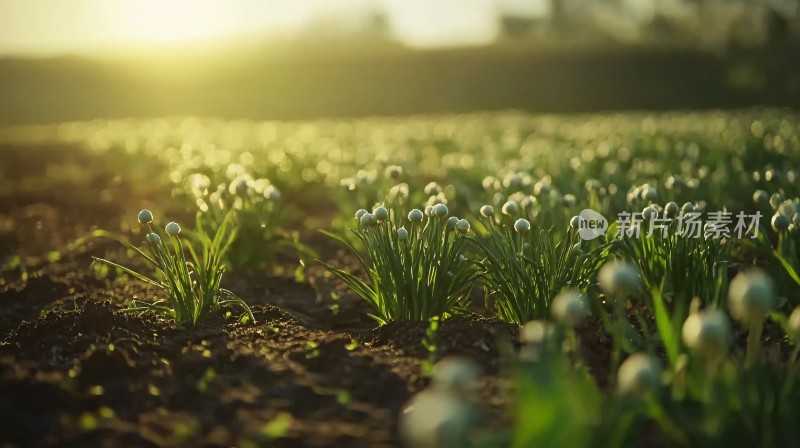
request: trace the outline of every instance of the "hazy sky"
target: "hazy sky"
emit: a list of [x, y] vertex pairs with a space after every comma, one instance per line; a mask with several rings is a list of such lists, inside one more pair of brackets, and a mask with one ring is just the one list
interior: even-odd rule
[[388, 12], [392, 29], [398, 38], [406, 43], [419, 46], [479, 43], [491, 41], [497, 33], [497, 12], [503, 10], [533, 15], [545, 14], [548, 0], [0, 0], [0, 53], [27, 53], [48, 54], [110, 48], [119, 44], [137, 44], [166, 41], [187, 41], [248, 34], [272, 34], [298, 32], [309, 23], [330, 20], [345, 23], [372, 10], [382, 10]]

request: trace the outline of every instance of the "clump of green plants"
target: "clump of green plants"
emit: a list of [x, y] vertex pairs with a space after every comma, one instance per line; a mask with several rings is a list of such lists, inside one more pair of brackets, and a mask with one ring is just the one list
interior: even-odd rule
[[[481, 208], [481, 222], [487, 230], [485, 238], [472, 238], [483, 258], [479, 263], [482, 282], [486, 290], [487, 304], [491, 300], [498, 316], [504, 320], [519, 324], [535, 319], [549, 316], [551, 302], [564, 288], [571, 288], [585, 291], [608, 252], [608, 245], [598, 242], [582, 241], [575, 229], [568, 229], [561, 239], [553, 230], [534, 229], [528, 219], [520, 218], [514, 222], [513, 227], [495, 222], [493, 206], [486, 205]], [[504, 212], [509, 208], [507, 202]]]
[[[611, 370], [610, 387], [600, 387], [575, 351], [580, 349], [575, 340], [574, 326], [580, 314], [554, 312], [555, 322], [536, 320], [528, 323], [520, 329], [521, 352], [510, 360], [508, 372], [513, 381], [511, 413], [513, 427], [499, 443], [479, 446], [541, 446], [608, 447], [639, 446], [645, 433], [647, 442], [667, 446], [757, 446], [772, 447], [797, 446], [800, 440], [795, 429], [800, 413], [800, 395], [798, 361], [800, 350], [800, 306], [788, 315], [775, 311], [775, 295], [771, 280], [762, 271], [752, 270], [738, 275], [732, 283], [726, 301], [730, 314], [713, 307], [700, 309], [700, 300], [694, 300], [690, 315], [676, 326], [658, 327], [659, 335], [667, 345], [675, 344], [676, 353], [668, 353], [666, 363], [654, 343], [637, 349], [615, 344], [613, 349], [623, 361]], [[645, 291], [633, 281], [629, 266], [617, 260], [602, 274], [605, 293], [621, 297], [634, 290], [640, 295], [659, 294], [657, 289]], [[763, 324], [768, 319], [778, 322], [786, 337], [776, 337], [767, 351], [761, 338]], [[571, 301], [579, 312], [577, 299], [565, 293], [559, 298], [565, 309]], [[739, 333], [748, 333], [747, 346], [743, 348], [734, 343]], [[606, 332], [616, 332], [611, 326], [626, 325], [620, 319], [606, 321]]]
[[668, 304], [684, 310], [684, 318], [690, 301], [697, 296], [715, 305], [723, 299], [727, 280], [727, 270], [731, 255], [732, 238], [729, 231], [717, 230], [711, 223], [701, 228], [700, 215], [689, 202], [680, 207], [674, 202], [669, 202], [662, 208], [656, 205], [650, 205], [644, 208], [641, 214], [642, 220], [627, 228], [620, 228], [620, 222], [615, 223], [609, 231], [622, 233], [614, 243], [615, 252], [639, 267], [646, 289], [659, 288]]
[[178, 223], [172, 222], [166, 224], [163, 235], [153, 224], [153, 214], [148, 210], [142, 210], [137, 217], [146, 233], [144, 250], [124, 239], [107, 232], [97, 231], [94, 235], [112, 237], [140, 256], [156, 270], [156, 276], [149, 276], [106, 259], [94, 257], [95, 261], [120, 269], [135, 278], [163, 290], [169, 298], [151, 302], [133, 300], [128, 310], [133, 311], [153, 310], [163, 312], [172, 317], [178, 326], [193, 326], [223, 306], [229, 304], [238, 305], [244, 309], [246, 319], [254, 323], [254, 317], [250, 309], [243, 300], [227, 289], [220, 287], [224, 271], [223, 256], [236, 238], [235, 216], [230, 213], [212, 235], [207, 234], [199, 214], [196, 223], [197, 227], [195, 239], [199, 245], [199, 252], [190, 240], [181, 236], [182, 230]]
[[210, 192], [211, 182], [210, 178], [202, 174], [194, 174], [189, 177], [192, 193], [198, 206], [206, 216], [205, 220], [211, 231], [218, 232], [227, 218], [232, 213], [236, 215], [238, 237], [226, 250], [222, 257], [225, 264], [233, 270], [240, 271], [274, 267], [275, 256], [293, 249], [302, 254], [308, 249], [295, 239], [281, 237], [280, 230], [288, 212], [283, 205], [281, 191], [265, 178], [255, 179], [246, 174], [240, 174], [227, 184], [221, 183], [216, 189]]
[[416, 208], [408, 212], [406, 226], [402, 225], [404, 220], [383, 206], [377, 208], [370, 213], [362, 209], [357, 212], [358, 227], [352, 231], [364, 247], [363, 254], [341, 237], [327, 233], [331, 237], [346, 247], [356, 258], [368, 276], [366, 280], [344, 269], [325, 263], [325, 267], [374, 308], [375, 313], [370, 315], [381, 324], [397, 320], [423, 321], [452, 312], [462, 304], [472, 290], [478, 274], [474, 264], [464, 256], [470, 225], [468, 221], [448, 215], [448, 207], [442, 203], [427, 207], [426, 213]]

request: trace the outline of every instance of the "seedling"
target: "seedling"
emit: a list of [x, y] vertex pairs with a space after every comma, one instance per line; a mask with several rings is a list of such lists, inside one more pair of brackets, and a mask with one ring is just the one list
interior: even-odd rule
[[[146, 231], [146, 248], [143, 250], [124, 239], [104, 231], [95, 232], [96, 236], [112, 237], [140, 256], [156, 269], [158, 278], [153, 278], [127, 267], [105, 259], [94, 257], [95, 261], [120, 269], [135, 278], [160, 289], [168, 295], [168, 299], [151, 302], [132, 300], [128, 311], [139, 311], [152, 310], [164, 312], [173, 318], [176, 325], [194, 325], [217, 310], [223, 305], [232, 304], [241, 306], [250, 322], [255, 322], [254, 316], [246, 303], [232, 292], [221, 287], [221, 280], [225, 269], [221, 259], [236, 237], [236, 229], [232, 213], [226, 217], [213, 236], [209, 235], [205, 230], [199, 214], [197, 220], [197, 239], [201, 249], [200, 256], [191, 242], [181, 237], [181, 227], [175, 222], [171, 222], [165, 226], [165, 234], [163, 238], [154, 226], [152, 213], [146, 209], [139, 213], [138, 221]], [[186, 252], [191, 256], [187, 261]]]

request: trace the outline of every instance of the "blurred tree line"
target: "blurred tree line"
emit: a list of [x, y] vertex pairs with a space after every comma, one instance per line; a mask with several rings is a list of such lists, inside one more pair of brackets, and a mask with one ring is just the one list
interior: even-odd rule
[[717, 51], [724, 51], [731, 48], [782, 45], [787, 41], [800, 39], [800, 0], [548, 0], [548, 14], [533, 16], [508, 12], [500, 14], [503, 39], [531, 41], [553, 39], [566, 40], [571, 43], [601, 39], [612, 41], [682, 45], [694, 45], [699, 48]]
[[496, 42], [489, 46], [418, 51], [401, 46], [391, 38], [391, 19], [378, 9], [367, 15], [364, 27], [350, 27], [344, 32], [315, 33], [313, 39], [208, 48], [198, 53], [149, 53], [108, 59], [80, 57], [0, 60], [0, 124], [35, 123], [104, 118], [192, 115], [258, 119], [294, 119], [515, 109], [537, 112], [592, 112], [597, 110], [731, 108], [758, 106], [800, 107], [800, 0], [549, 0], [549, 14], [530, 16], [510, 13], [498, 15], [501, 32]]

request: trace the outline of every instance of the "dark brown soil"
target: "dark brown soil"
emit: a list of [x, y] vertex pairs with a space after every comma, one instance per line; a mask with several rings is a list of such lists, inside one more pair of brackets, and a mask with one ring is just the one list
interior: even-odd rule
[[[123, 311], [127, 299], [158, 297], [158, 292], [133, 279], [96, 278], [89, 255], [104, 255], [116, 245], [100, 241], [71, 248], [70, 242], [96, 227], [118, 229], [156, 194], [135, 187], [103, 170], [103, 163], [71, 148], [4, 148], [0, 152], [26, 168], [0, 188], [0, 256], [6, 265], [0, 277], [0, 446], [268, 446], [399, 447], [396, 421], [404, 403], [429, 381], [422, 374], [422, 364], [430, 356], [422, 344], [428, 324], [400, 322], [379, 327], [367, 317], [368, 307], [317, 266], [308, 268], [306, 283], [259, 273], [227, 274], [226, 283], [252, 307], [257, 324], [239, 322], [239, 309], [225, 310], [193, 329], [175, 329], [170, 321], [153, 313], [136, 314]], [[489, 411], [498, 416], [507, 403], [501, 390], [501, 351], [516, 339], [516, 327], [485, 317], [468, 313], [442, 321], [438, 335], [439, 356], [460, 355], [475, 360], [485, 371], [483, 395]], [[602, 384], [609, 350], [598, 338], [598, 326], [595, 322], [580, 330], [587, 360]], [[51, 167], [92, 166], [90, 178], [46, 179]], [[274, 431], [282, 422], [288, 425], [286, 431]], [[51, 182], [47, 188], [31, 181]], [[331, 292], [342, 296], [332, 301]], [[47, 257], [56, 250], [60, 257]]]

